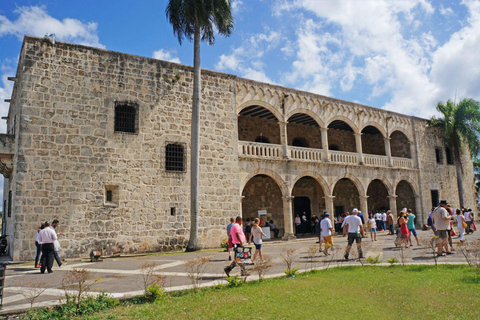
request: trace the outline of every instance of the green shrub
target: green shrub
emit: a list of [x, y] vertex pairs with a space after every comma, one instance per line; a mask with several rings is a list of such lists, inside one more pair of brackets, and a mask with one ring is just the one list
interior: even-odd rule
[[163, 287], [163, 285], [156, 283], [152, 283], [147, 289], [146, 296], [148, 300], [154, 301], [158, 300], [163, 297], [164, 297], [165, 293]]
[[397, 260], [394, 256], [393, 258], [386, 260], [389, 264], [390, 262], [391, 267], [392, 266], [396, 263], [398, 263], [398, 258]]
[[295, 277], [297, 272], [298, 272], [299, 269], [297, 268], [288, 268], [284, 270], [284, 273], [289, 277]]
[[222, 242], [221, 243], [221, 247], [224, 249], [228, 249], [228, 242], [224, 241]]
[[380, 254], [375, 257], [370, 257], [370, 256], [365, 259], [369, 262], [369, 263], [375, 265], [373, 264], [377, 264], [381, 262], [380, 258], [379, 260]]
[[230, 287], [237, 287], [241, 286], [244, 282], [242, 279], [240, 279], [238, 275], [234, 275], [236, 276], [231, 276], [226, 278], [227, 282], [228, 282]]

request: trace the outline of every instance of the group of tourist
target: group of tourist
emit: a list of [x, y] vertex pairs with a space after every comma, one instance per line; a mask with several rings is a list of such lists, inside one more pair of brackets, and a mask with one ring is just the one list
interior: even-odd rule
[[56, 233], [56, 229], [60, 222], [56, 218], [51, 224], [47, 221], [41, 224], [36, 233], [36, 240], [35, 244], [37, 249], [34, 268], [39, 268], [42, 275], [47, 269], [48, 273], [52, 273], [53, 262], [54, 258], [60, 268], [63, 264], [57, 252], [61, 250], [57, 237], [63, 233]]

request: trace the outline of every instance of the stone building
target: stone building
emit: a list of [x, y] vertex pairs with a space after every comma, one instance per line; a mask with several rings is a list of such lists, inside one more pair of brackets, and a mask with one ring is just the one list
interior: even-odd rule
[[[87, 255], [93, 249], [103, 249], [105, 253], [151, 251], [185, 245], [189, 234], [189, 198], [190, 124], [193, 69], [188, 66], [110, 51], [26, 36], [21, 50], [14, 88], [7, 118], [8, 132], [0, 138], [0, 172], [5, 176], [3, 230], [9, 235], [10, 252], [14, 260], [33, 259], [35, 250], [35, 232], [41, 221], [59, 219], [63, 254], [68, 257]], [[411, 208], [418, 214], [417, 225], [423, 224], [431, 207], [445, 197], [455, 206], [459, 203], [454, 159], [439, 130], [428, 127], [426, 120], [310, 93], [244, 79], [232, 75], [204, 70], [202, 74], [199, 237], [203, 247], [218, 246], [225, 237], [225, 229], [230, 217], [240, 215], [254, 218], [261, 209], [276, 223], [285, 239], [294, 238], [293, 217], [303, 211], [309, 216], [321, 214], [325, 210], [337, 214], [357, 208], [365, 212], [383, 209]], [[473, 168], [468, 152], [463, 153], [465, 203], [472, 208], [475, 202]]]

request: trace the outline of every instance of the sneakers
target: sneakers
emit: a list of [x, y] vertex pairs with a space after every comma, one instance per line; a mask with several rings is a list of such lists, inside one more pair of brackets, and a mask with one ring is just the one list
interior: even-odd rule
[[229, 255], [228, 261], [231, 261], [232, 259], [231, 255], [230, 257]]
[[347, 255], [344, 256], [345, 260], [349, 260], [349, 256]]
[[230, 277], [230, 270], [228, 268], [224, 268], [224, 271], [227, 277]]
[[36, 265], [38, 266], [33, 267], [38, 269], [41, 268], [41, 265]]

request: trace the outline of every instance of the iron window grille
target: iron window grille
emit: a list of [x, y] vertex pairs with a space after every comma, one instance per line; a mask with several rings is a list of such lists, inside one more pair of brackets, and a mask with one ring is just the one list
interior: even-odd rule
[[165, 151], [165, 170], [168, 172], [186, 172], [186, 146], [184, 143], [172, 142], [166, 142]]
[[435, 149], [436, 163], [439, 164], [443, 164], [443, 156], [442, 149], [438, 147], [436, 148]]
[[119, 102], [115, 102], [115, 120], [114, 131], [118, 133], [122, 133], [133, 134], [137, 133], [138, 129], [138, 104], [128, 101], [121, 101]]
[[452, 165], [454, 164], [454, 160], [452, 155], [451, 150], [449, 147], [446, 147], [446, 156], [447, 164]]

